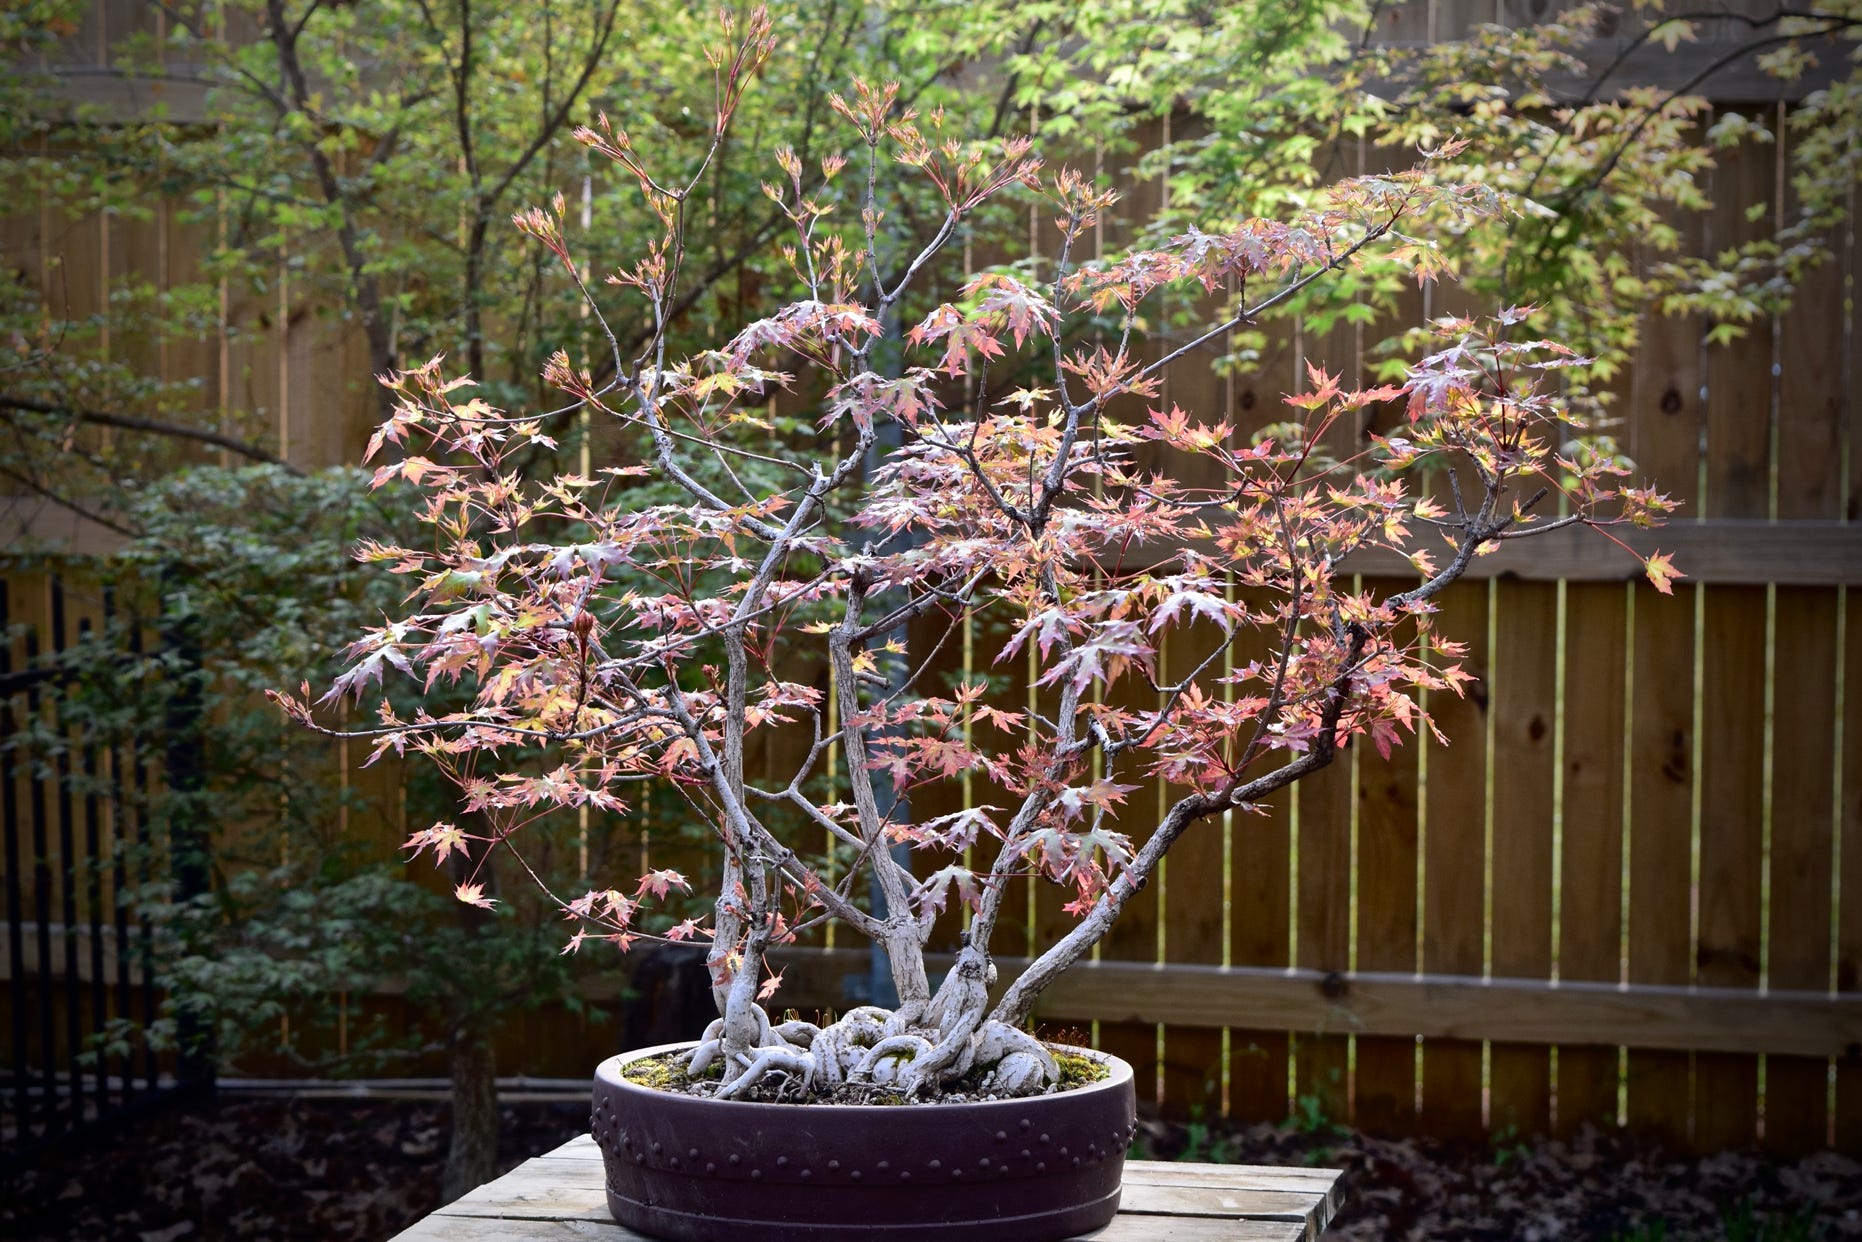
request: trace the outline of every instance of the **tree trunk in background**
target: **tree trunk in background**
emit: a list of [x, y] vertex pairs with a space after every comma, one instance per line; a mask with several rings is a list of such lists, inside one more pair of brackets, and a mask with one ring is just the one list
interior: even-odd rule
[[449, 1056], [453, 1111], [451, 1141], [442, 1180], [442, 1202], [449, 1204], [496, 1175], [499, 1122], [494, 1053], [488, 1042], [466, 1035], [454, 1043]]

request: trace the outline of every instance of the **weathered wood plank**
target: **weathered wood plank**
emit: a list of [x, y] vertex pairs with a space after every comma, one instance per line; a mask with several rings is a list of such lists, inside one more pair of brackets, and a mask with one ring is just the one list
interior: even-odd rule
[[[1565, 663], [1562, 753], [1562, 825], [1557, 958], [1560, 979], [1615, 982], [1621, 977], [1621, 901], [1623, 778], [1627, 617], [1627, 588], [1601, 584], [1574, 584], [1566, 587]], [[1618, 1115], [1618, 1048], [1564, 1045], [1557, 1052], [1555, 1129], [1568, 1135], [1584, 1124], [1613, 1127]]]
[[[1629, 547], [1628, 553], [1587, 527], [1567, 527], [1505, 542], [1474, 559], [1465, 576], [1469, 580], [1517, 578], [1528, 581], [1624, 582], [1643, 578], [1642, 558], [1659, 551], [1671, 554], [1690, 582], [1726, 585], [1862, 585], [1862, 524], [1817, 520], [1771, 521], [1763, 519], [1717, 517], [1701, 521], [1681, 520], [1655, 528], [1612, 527], [1609, 534]], [[1342, 560], [1340, 570], [1368, 575], [1402, 575], [1410, 570], [1405, 559], [1382, 548], [1365, 548]], [[1659, 484], [1661, 490], [1692, 505], [1692, 475], [1644, 465], [1643, 477]], [[1681, 398], [1678, 384], [1651, 394], [1665, 414], [1669, 401], [1684, 402], [1697, 413], [1692, 397]], [[1146, 554], [1161, 558], [1172, 553], [1167, 544], [1133, 551], [1126, 564], [1135, 565]], [[1641, 418], [1632, 425], [1645, 432], [1667, 430], [1650, 418]], [[1645, 357], [1663, 352], [1652, 345], [1645, 348]], [[1676, 435], [1691, 428], [1678, 423], [1671, 428]]]
[[[1318, 1182], [1296, 1187], [1260, 1186], [1243, 1170], [1231, 1169], [1225, 1175], [1209, 1178], [1148, 1179], [1142, 1176], [1126, 1180], [1120, 1211], [1150, 1216], [1184, 1216], [1236, 1220], [1286, 1221], [1301, 1226], [1318, 1215], [1327, 1200], [1327, 1186]], [[602, 1220], [608, 1215], [599, 1162], [539, 1158], [437, 1210], [440, 1216], [524, 1220]]]
[[[1511, 977], [1549, 977], [1551, 971], [1555, 697], [1555, 655], [1559, 638], [1557, 588], [1543, 583], [1501, 582], [1495, 592], [1493, 788], [1492, 883], [1490, 926], [1492, 972]], [[1523, 1137], [1546, 1131], [1550, 1120], [1550, 1054], [1548, 1048], [1496, 1046], [1489, 1048], [1489, 1130]]]
[[[1770, 985], [1810, 989], [1828, 988], [1831, 976], [1833, 805], [1841, 694], [1835, 678], [1841, 646], [1840, 592], [1826, 589], [1781, 587], [1774, 594], [1774, 663], [1769, 918], [1766, 970]], [[1841, 519], [1845, 325], [1841, 238], [1832, 238], [1838, 261], [1809, 272], [1779, 326], [1776, 516], [1782, 519]], [[1766, 1062], [1763, 1145], [1784, 1155], [1800, 1155], [1824, 1146], [1829, 1134], [1828, 1060], [1775, 1057]], [[1781, 147], [1788, 150], [1799, 136], [1780, 124]]]
[[1171, 1218], [1121, 1212], [1108, 1226], [1089, 1235], [1084, 1235], [1074, 1242], [1300, 1242], [1308, 1233], [1302, 1226], [1289, 1222], [1195, 1218]]
[[[1286, 1242], [1315, 1238], [1336, 1211], [1338, 1172], [1334, 1170], [1128, 1161], [1120, 1214], [1109, 1227], [1090, 1236], [1094, 1242], [1150, 1242], [1155, 1239], [1178, 1239], [1182, 1242]], [[634, 1242], [642, 1236], [608, 1219], [600, 1152], [585, 1134], [448, 1204], [398, 1237], [414, 1242], [432, 1239], [467, 1242], [473, 1239], [604, 1239], [610, 1242]]]
[[[1655, 529], [1615, 528], [1610, 532], [1643, 558], [1657, 551], [1671, 553], [1691, 581], [1727, 585], [1862, 585], [1862, 526], [1831, 521], [1777, 522], [1723, 518], [1696, 522], [1678, 522]], [[1569, 527], [1530, 538], [1508, 541], [1493, 553], [1476, 558], [1466, 575], [1473, 579], [1517, 577], [1529, 581], [1561, 580], [1587, 582], [1630, 581], [1642, 577], [1642, 563], [1588, 529]], [[1343, 566], [1361, 573], [1393, 572], [1402, 561], [1383, 549], [1368, 549], [1345, 559]], [[1667, 478], [1652, 474], [1667, 492], [1675, 490]]]
[[[1841, 758], [1843, 783], [1837, 827], [1840, 837], [1840, 890], [1853, 896], [1841, 902], [1837, 911], [1836, 984], [1840, 995], [1853, 1002], [1862, 1002], [1862, 901], [1852, 897], [1862, 891], [1862, 746], [1855, 743], [1862, 738], [1862, 611], [1862, 594], [1845, 592], [1843, 651], [1845, 677], [1843, 727], [1847, 743]], [[1837, 1087], [1832, 1126], [1836, 1150], [1849, 1152], [1862, 1149], [1862, 1047], [1847, 1049], [1837, 1064]]]
[[[1756, 986], [1761, 977], [1761, 880], [1764, 848], [1764, 709], [1768, 639], [1767, 592], [1755, 587], [1710, 585], [1703, 590], [1700, 809], [1695, 979], [1710, 986]], [[1768, 323], [1753, 324], [1744, 337], [1707, 355], [1705, 509], [1707, 517], [1756, 519], [1770, 515], [1773, 345]], [[1768, 233], [1774, 210], [1775, 147], [1748, 142], [1723, 154], [1713, 175], [1709, 241], [1716, 250], [1756, 240]], [[1697, 1149], [1710, 1152], [1753, 1143], [1758, 1130], [1759, 1068], [1756, 1057], [1722, 1057], [1697, 1054], [1693, 1138]]]
[[[1475, 977], [1483, 974], [1486, 908], [1486, 839], [1487, 719], [1491, 657], [1488, 640], [1490, 586], [1484, 582], [1452, 585], [1442, 596], [1434, 627], [1443, 639], [1467, 644], [1464, 668], [1476, 679], [1463, 696], [1431, 692], [1426, 707], [1450, 742], [1445, 746], [1426, 736], [1416, 743], [1425, 750], [1424, 829], [1423, 967], [1426, 972]], [[1476, 1139], [1485, 1136], [1483, 1077], [1484, 1050], [1479, 1042], [1427, 1038], [1423, 1047], [1423, 1115], [1428, 1132], [1446, 1138]]]
[[1435, 1036], [1552, 1044], [1623, 1045], [1642, 1048], [1835, 1056], [1862, 1039], [1862, 997], [1833, 997], [1824, 993], [1553, 982], [1540, 979], [1482, 979], [1299, 970], [1286, 972], [1192, 967], [1135, 970], [1104, 964], [1071, 970], [1044, 998], [1043, 1015], [1064, 1016], [1094, 1008], [1108, 1017], [1139, 1013], [1169, 1023], [1251, 1023], [1294, 1030]]
[[514, 1220], [492, 1217], [467, 1217], [435, 1214], [426, 1218], [396, 1236], [394, 1242], [573, 1242], [654, 1242], [646, 1236], [609, 1221], [584, 1220]]
[[[1624, 830], [1630, 834], [1628, 978], [1631, 982], [1683, 986], [1691, 981], [1690, 879], [1694, 766], [1694, 621], [1697, 587], [1682, 585], [1671, 598], [1640, 585], [1631, 594], [1630, 804]], [[1628, 410], [1629, 450], [1646, 480], [1653, 479], [1691, 515], [1698, 511], [1702, 429], [1700, 323], [1697, 317], [1666, 317], [1650, 314], [1641, 321], [1641, 345], [1631, 371]], [[1685, 1143], [1691, 1124], [1691, 1059], [1688, 1054], [1634, 1050], [1628, 1056], [1627, 1117], [1636, 1130]], [[1697, 215], [1674, 218], [1686, 253], [1700, 253], [1704, 244]], [[1681, 541], [1699, 535], [1695, 522], [1681, 521], [1661, 532]], [[1690, 575], [1700, 567], [1699, 557], [1688, 557]]]

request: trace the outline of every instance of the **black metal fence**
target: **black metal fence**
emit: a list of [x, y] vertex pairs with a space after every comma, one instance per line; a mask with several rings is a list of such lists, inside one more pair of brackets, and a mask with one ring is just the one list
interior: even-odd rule
[[[0, 1107], [0, 1150], [12, 1157], [174, 1095], [176, 1077], [144, 1035], [161, 1004], [153, 973], [153, 930], [137, 908], [136, 895], [159, 878], [170, 852], [148, 813], [155, 762], [166, 757], [151, 743], [100, 745], [94, 732], [73, 722], [77, 713], [61, 709], [78, 682], [62, 656], [110, 631], [115, 609], [107, 590], [77, 596], [56, 574], [0, 575], [0, 814], [4, 831], [5, 946], [4, 1105]], [[141, 662], [142, 634], [132, 627], [126, 635], [125, 658]]]

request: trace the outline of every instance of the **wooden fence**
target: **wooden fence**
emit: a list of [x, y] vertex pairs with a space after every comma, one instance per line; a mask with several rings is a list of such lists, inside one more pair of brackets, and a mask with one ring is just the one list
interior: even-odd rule
[[[1634, 581], [1635, 563], [1573, 539], [1487, 557], [1442, 600], [1442, 629], [1470, 643], [1476, 691], [1429, 705], [1453, 743], [1409, 745], [1387, 762], [1363, 751], [1254, 816], [1234, 816], [1191, 833], [1091, 966], [1074, 971], [1043, 1001], [1041, 1021], [1081, 1027], [1140, 1066], [1142, 1095], [1161, 1105], [1256, 1120], [1322, 1116], [1384, 1132], [1482, 1138], [1624, 1124], [1689, 1147], [1862, 1150], [1862, 599], [1862, 397], [1857, 396], [1856, 239], [1848, 231], [1788, 314], [1726, 348], [1705, 349], [1702, 321], [1651, 317], [1621, 394], [1622, 440], [1641, 470], [1687, 506], [1656, 539], [1691, 576], [1667, 598]], [[156, 363], [170, 375], [197, 375], [230, 422], [269, 427], [283, 454], [303, 465], [353, 459], [371, 406], [356, 346], [302, 312], [283, 278], [260, 307], [227, 295], [227, 322], [248, 331], [161, 345]], [[6, 261], [38, 274], [63, 315], [98, 307], [126, 273], [178, 280], [194, 243], [166, 225], [54, 219], [49, 209], [0, 222]], [[1345, 326], [1318, 338], [1294, 324], [1276, 335], [1253, 375], [1180, 379], [1167, 398], [1248, 428], [1274, 419], [1282, 394], [1302, 386], [1308, 358], [1353, 373], [1374, 333]], [[1788, 139], [1727, 153], [1711, 185], [1717, 207], [1694, 240], [1705, 254], [1780, 214]], [[615, 1038], [611, 1027], [572, 1036], [560, 1019], [532, 1018], [513, 1031], [505, 1056], [528, 1073], [572, 1073]], [[799, 1004], [839, 1004], [842, 975], [864, 973], [859, 951], [840, 946], [792, 953], [789, 995]], [[1440, 1], [1389, 8], [1390, 38], [1442, 38], [1516, 8]], [[1012, 924], [1031, 940], [1063, 918], [1051, 893], [1027, 893]], [[1369, 558], [1348, 567], [1368, 578], [1400, 578], [1404, 567]], [[1417, 299], [1416, 316], [1458, 308]]]

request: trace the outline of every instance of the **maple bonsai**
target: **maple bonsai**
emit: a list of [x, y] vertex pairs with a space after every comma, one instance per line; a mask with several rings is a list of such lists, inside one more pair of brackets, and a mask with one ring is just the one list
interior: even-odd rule
[[[579, 288], [609, 349], [586, 364], [558, 352], [545, 375], [570, 404], [638, 432], [643, 460], [531, 483], [517, 467], [546, 437], [543, 417], [497, 411], [434, 362], [383, 378], [397, 406], [370, 446], [404, 453], [377, 473], [424, 489], [433, 549], [364, 545], [359, 556], [412, 578], [414, 610], [358, 640], [329, 696], [358, 695], [393, 669], [431, 685], [464, 680], [473, 693], [465, 710], [400, 717], [383, 704], [375, 749], [424, 753], [458, 783], [474, 832], [443, 822], [413, 834], [415, 852], [525, 863], [525, 825], [563, 807], [624, 815], [629, 782], [673, 781], [713, 832], [723, 862], [712, 914], [665, 930], [667, 939], [706, 938], [718, 1016], [689, 1063], [719, 1097], [798, 1098], [859, 1084], [930, 1097], [952, 1083], [1005, 1096], [1042, 1091], [1056, 1082], [1055, 1059], [1022, 1026], [1041, 990], [1100, 940], [1180, 836], [1215, 814], [1246, 809], [1331, 762], [1357, 736], [1385, 751], [1428, 722], [1417, 691], [1461, 691], [1460, 648], [1431, 625], [1432, 600], [1487, 548], [1566, 526], [1654, 522], [1670, 505], [1586, 441], [1556, 395], [1571, 350], [1520, 333], [1527, 311], [1437, 324], [1441, 344], [1398, 384], [1353, 391], [1316, 366], [1283, 423], [1248, 437], [1222, 419], [1153, 403], [1171, 368], [1376, 246], [1435, 276], [1438, 252], [1419, 234], [1505, 207], [1482, 187], [1436, 184], [1429, 168], [1339, 182], [1309, 212], [1093, 263], [1075, 258], [1116, 197], [1073, 171], [1048, 174], [1022, 138], [983, 151], [897, 104], [895, 88], [860, 85], [832, 105], [857, 136], [854, 184], [840, 155], [807, 169], [786, 149], [768, 193], [794, 228], [784, 248], [797, 296], [716, 348], [676, 360], [667, 346], [704, 167], [666, 181], [607, 119], [579, 137], [632, 174], [663, 228], [638, 263], [607, 278], [647, 306], [655, 331], [636, 353], [623, 352], [564, 237], [562, 202], [515, 217]], [[770, 1018], [769, 950], [827, 918], [883, 946], [900, 1005], [858, 1008], [826, 1027]], [[1061, 241], [1051, 259], [974, 275], [948, 303], [928, 297], [968, 217], [1009, 192], [1048, 203]], [[935, 679], [933, 652], [904, 650], [904, 627], [968, 615], [1001, 620], [999, 660], [1028, 661], [1041, 697], [1031, 713], [985, 702], [983, 683]], [[1033, 873], [1072, 889], [1074, 923], [992, 1001], [991, 943], [1011, 880]], [[687, 881], [658, 869], [632, 885], [555, 898], [575, 926], [568, 948], [645, 936], [642, 909]], [[747, 81], [774, 45], [760, 10], [717, 58], [716, 152]], [[913, 823], [886, 794], [974, 772], [996, 801]], [[1180, 344], [1142, 354], [1141, 317], [1166, 298], [1224, 308]], [[900, 236], [880, 189], [896, 166], [931, 193], [940, 214], [927, 239]], [[1417, 584], [1385, 595], [1355, 586], [1347, 558], [1367, 547], [1401, 551]], [[935, 988], [924, 966], [928, 937], [953, 892], [969, 909], [955, 965]], [[760, 731], [786, 727], [810, 733], [796, 768], [759, 782], [746, 758]], [[1167, 780], [1172, 796], [1157, 818], [1122, 807], [1137, 778]], [[806, 855], [794, 824], [836, 841], [855, 863], [832, 872]], [[828, 687], [791, 679], [802, 643], [825, 653]], [[780, 391], [819, 417], [779, 431], [765, 415]], [[1401, 434], [1356, 437], [1360, 418], [1396, 407]], [[1223, 659], [1245, 629], [1268, 654], [1233, 668]], [[1662, 591], [1677, 571], [1658, 554], [1644, 568]], [[483, 882], [459, 883], [460, 901], [489, 904]], [[898, 842], [943, 865], [900, 861]], [[314, 724], [307, 691], [287, 708]], [[825, 774], [838, 751], [845, 785]]]

